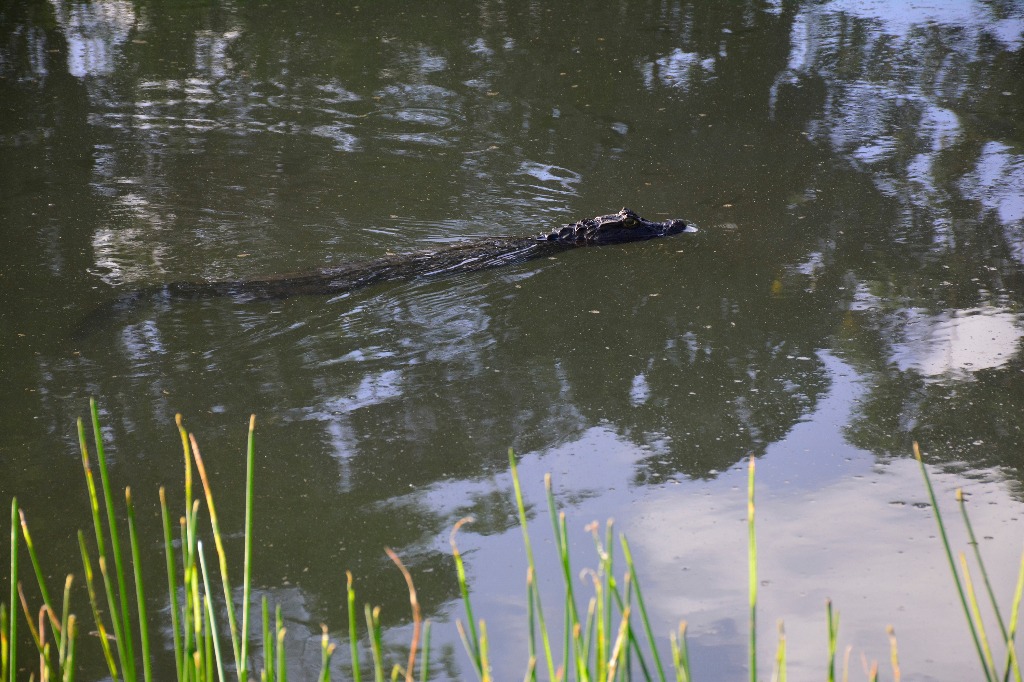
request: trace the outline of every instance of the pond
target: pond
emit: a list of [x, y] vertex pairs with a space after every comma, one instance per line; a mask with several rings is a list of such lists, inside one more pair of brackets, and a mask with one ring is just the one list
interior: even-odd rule
[[[840, 612], [839, 646], [855, 678], [874, 660], [890, 675], [888, 625], [894, 625], [905, 679], [971, 679], [979, 670], [911, 445], [919, 441], [959, 547], [966, 549], [952, 492], [964, 488], [997, 594], [1008, 605], [1018, 572], [1024, 462], [1024, 7], [999, 0], [932, 3], [856, 0], [735, 2], [652, 0], [442, 3], [190, 0], [14, 1], [0, 6], [0, 215], [6, 254], [0, 263], [0, 494], [19, 498], [52, 579], [81, 570], [75, 532], [89, 521], [74, 421], [98, 398], [115, 487], [134, 488], [151, 586], [164, 581], [157, 489], [179, 497], [183, 475], [175, 414], [195, 433], [207, 461], [233, 557], [241, 557], [246, 424], [257, 415], [255, 587], [284, 608], [294, 680], [317, 674], [321, 622], [345, 642], [344, 571], [352, 571], [361, 600], [381, 604], [386, 641], [399, 652], [411, 629], [405, 584], [382, 550], [392, 546], [410, 567], [434, 630], [437, 679], [472, 675], [453, 623], [463, 618], [448, 537], [458, 518], [476, 517], [459, 532], [478, 614], [489, 623], [497, 679], [518, 679], [526, 666], [526, 561], [511, 492], [507, 448], [519, 457], [544, 590], [560, 586], [541, 481], [549, 471], [572, 538], [576, 568], [597, 565], [587, 523], [612, 519], [630, 540], [661, 645], [684, 618], [697, 680], [739, 679], [747, 665], [746, 461], [757, 458], [761, 661], [768, 672], [783, 619], [792, 680], [823, 680], [827, 657], [825, 600]], [[82, 322], [125, 293], [181, 280], [221, 281], [312, 270], [498, 235], [530, 235], [627, 206], [649, 219], [686, 218], [700, 231], [634, 244], [580, 249], [493, 269], [387, 283], [325, 295], [255, 301], [150, 297], [93, 325]], [[107, 674], [96, 651], [83, 654], [86, 680]]]

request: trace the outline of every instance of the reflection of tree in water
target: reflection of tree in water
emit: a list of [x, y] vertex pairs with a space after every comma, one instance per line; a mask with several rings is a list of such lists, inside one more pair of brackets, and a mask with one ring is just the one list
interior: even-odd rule
[[826, 3], [799, 9], [795, 17], [788, 69], [780, 74], [775, 89], [781, 100], [807, 86], [825, 87], [823, 111], [805, 124], [808, 137], [828, 145], [873, 182], [878, 191], [898, 207], [885, 232], [868, 244], [871, 255], [844, 259], [818, 269], [817, 276], [829, 269], [845, 270], [855, 292], [836, 338], [841, 354], [861, 372], [866, 391], [846, 434], [855, 444], [885, 457], [906, 454], [911, 440], [918, 439], [939, 459], [1020, 468], [1019, 392], [1014, 390], [1020, 370], [1021, 238], [1024, 233], [1024, 212], [1018, 199], [1024, 187], [1024, 158], [1010, 141], [1020, 138], [1021, 65], [1021, 9], [985, 3], [945, 5], [874, 16], [870, 5]]

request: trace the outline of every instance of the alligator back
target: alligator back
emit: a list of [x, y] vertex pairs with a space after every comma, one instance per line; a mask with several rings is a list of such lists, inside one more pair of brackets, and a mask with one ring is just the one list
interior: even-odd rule
[[305, 273], [287, 274], [230, 281], [182, 281], [139, 289], [126, 293], [99, 307], [80, 322], [74, 336], [79, 339], [147, 301], [161, 298], [194, 299], [229, 297], [239, 302], [279, 299], [302, 295], [330, 295], [382, 282], [465, 273], [538, 258], [567, 248], [613, 244], [649, 239], [696, 230], [684, 220], [648, 221], [626, 208], [617, 213], [583, 220], [532, 237], [497, 237], [478, 239], [432, 250], [386, 256]]

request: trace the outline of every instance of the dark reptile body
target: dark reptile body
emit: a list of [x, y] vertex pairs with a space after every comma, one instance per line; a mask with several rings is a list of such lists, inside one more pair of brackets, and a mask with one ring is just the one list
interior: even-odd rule
[[533, 236], [481, 238], [431, 250], [382, 257], [304, 273], [287, 274], [230, 281], [183, 281], [137, 289], [123, 294], [96, 309], [80, 321], [72, 335], [78, 340], [107, 325], [145, 300], [228, 297], [240, 302], [278, 299], [306, 295], [329, 295], [388, 281], [405, 280], [471, 272], [546, 256], [571, 248], [617, 244], [652, 239], [696, 230], [684, 220], [648, 221], [626, 208], [617, 213], [586, 219]]
[[135, 293], [141, 296], [147, 293], [162, 293], [175, 298], [201, 298], [225, 296], [242, 300], [275, 299], [293, 296], [337, 293], [382, 282], [469, 272], [530, 260], [571, 248], [623, 243], [651, 239], [696, 230], [684, 220], [648, 221], [626, 208], [617, 213], [583, 220], [535, 236], [482, 238], [437, 249], [383, 257], [310, 272], [219, 282], [175, 282]]

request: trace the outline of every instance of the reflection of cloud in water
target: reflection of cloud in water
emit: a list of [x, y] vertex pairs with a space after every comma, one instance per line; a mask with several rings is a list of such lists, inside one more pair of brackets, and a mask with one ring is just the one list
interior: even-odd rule
[[548, 164], [544, 164], [531, 161], [523, 161], [520, 166], [520, 173], [532, 176], [542, 182], [558, 183], [567, 194], [573, 192], [572, 186], [580, 182], [582, 178], [580, 174], [567, 168]]
[[[123, 178], [114, 178], [110, 184], [124, 186], [129, 189], [115, 197], [111, 212], [115, 220], [95, 230], [91, 240], [94, 253], [93, 273], [99, 275], [104, 282], [115, 286], [123, 283], [143, 281], [163, 271], [163, 262], [172, 249], [166, 242], [154, 238], [154, 234], [175, 220], [173, 213], [162, 215], [160, 210], [167, 210], [161, 205], [155, 205], [148, 199], [135, 191], [134, 181]], [[112, 192], [121, 192], [119, 186]]]
[[[759, 613], [768, 619], [784, 618], [788, 645], [787, 660], [791, 676], [797, 679], [820, 679], [825, 600], [830, 598], [842, 615], [839, 647], [853, 646], [852, 670], [862, 654], [869, 660], [887, 660], [886, 626], [892, 623], [899, 638], [900, 660], [913, 662], [920, 679], [974, 679], [975, 668], [952, 587], [916, 463], [905, 458], [860, 476], [845, 476], [825, 487], [795, 491], [771, 457], [758, 461], [757, 518], [759, 578]], [[658, 489], [637, 502], [625, 531], [631, 543], [646, 593], [659, 596], [647, 603], [653, 623], [671, 623], [686, 618], [694, 664], [703, 660], [706, 649], [743, 641], [742, 624], [747, 582], [745, 503], [746, 471], [734, 469], [716, 481]], [[963, 484], [974, 497], [971, 511], [973, 526], [993, 533], [995, 540], [982, 540], [988, 566], [997, 568], [994, 585], [1013, 585], [1018, 546], [1011, 536], [1022, 507], [1002, 485], [958, 479], [932, 472], [942, 506], [950, 511], [953, 487]], [[768, 636], [759, 651], [763, 660], [771, 660], [777, 640]], [[958, 524], [950, 527], [953, 546], [967, 548]], [[741, 631], [739, 635], [721, 627], [729, 622]]]
[[961, 26], [978, 31], [982, 30], [1005, 43], [1007, 48], [1016, 49], [1020, 46], [1024, 24], [1024, 16], [998, 18], [994, 15], [1001, 10], [982, 2], [945, 2], [927, 3], [884, 0], [834, 0], [818, 7], [816, 11], [831, 13], [840, 13], [874, 21], [883, 26], [885, 34], [906, 38], [916, 29], [928, 24]]
[[[348, 473], [347, 460], [358, 452], [359, 437], [351, 422], [351, 413], [359, 409], [381, 404], [402, 397], [405, 382], [402, 370], [386, 370], [364, 375], [357, 386], [347, 395], [337, 395], [326, 397], [316, 405], [292, 410], [283, 416], [286, 421], [317, 421], [322, 423], [326, 442], [330, 447], [331, 454], [342, 466], [342, 474], [339, 478], [342, 491], [346, 490], [351, 477]], [[333, 390], [324, 385], [321, 392], [328, 394]]]
[[347, 130], [353, 127], [349, 124], [334, 124], [328, 125], [315, 126], [310, 131], [313, 135], [326, 138], [333, 142], [335, 151], [351, 152], [360, 150], [360, 146], [358, 138]]
[[522, 162], [518, 170], [517, 176], [527, 176], [534, 181], [529, 180], [525, 182], [516, 179], [514, 187], [517, 194], [522, 194], [520, 201], [527, 206], [535, 205], [539, 202], [552, 203], [559, 209], [563, 208], [567, 198], [578, 195], [577, 186], [582, 179], [580, 174], [570, 169], [560, 166], [535, 162], [526, 160]]
[[968, 378], [971, 372], [1002, 366], [1017, 353], [1020, 339], [1024, 335], [1018, 315], [998, 308], [977, 308], [930, 315], [920, 310], [907, 311], [908, 320], [903, 328], [903, 342], [894, 345], [892, 361], [903, 371], [913, 369], [927, 378]]
[[695, 52], [686, 52], [678, 48], [667, 55], [642, 65], [641, 71], [645, 86], [649, 89], [653, 86], [656, 80], [665, 86], [677, 88], [686, 92], [696, 83], [709, 76], [715, 70], [715, 57], [703, 57]]
[[1024, 262], [1024, 155], [1011, 153], [1011, 148], [999, 142], [989, 142], [983, 147], [974, 170], [961, 179], [961, 189], [965, 196], [977, 200], [988, 210], [995, 211], [1001, 224], [1005, 226], [1008, 244], [1018, 262]]

